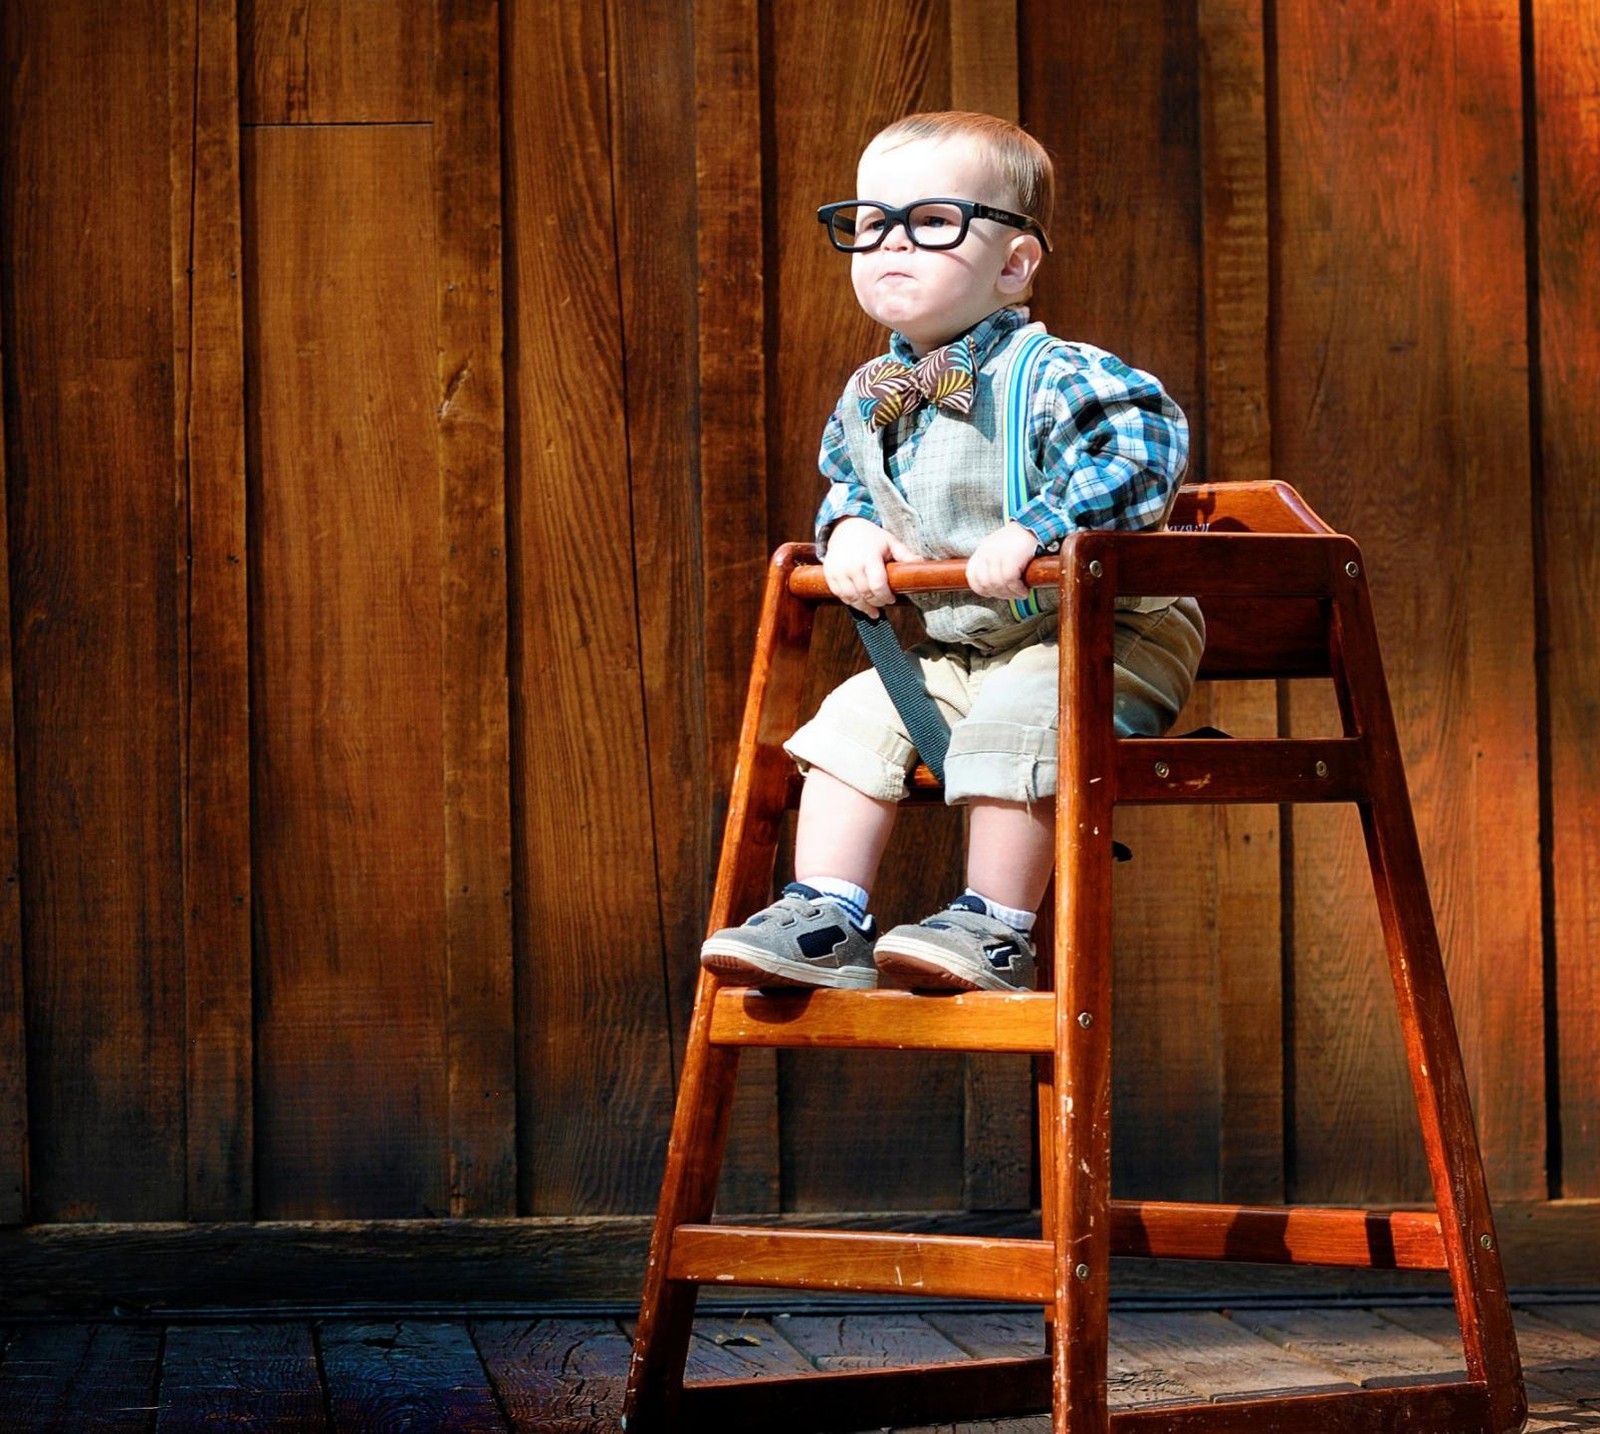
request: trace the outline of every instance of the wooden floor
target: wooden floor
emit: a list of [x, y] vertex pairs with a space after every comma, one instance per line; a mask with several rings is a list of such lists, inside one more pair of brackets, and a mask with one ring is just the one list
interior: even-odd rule
[[[213, 1317], [166, 1323], [147, 1319], [32, 1324], [6, 1330], [0, 1364], [0, 1431], [73, 1434], [198, 1431], [449, 1431], [453, 1434], [588, 1434], [615, 1430], [629, 1345], [626, 1324], [607, 1318], [454, 1317], [449, 1311], [399, 1317], [334, 1317], [236, 1321]], [[1398, 1306], [1129, 1311], [1113, 1313], [1113, 1406], [1206, 1398], [1251, 1390], [1303, 1391], [1438, 1375], [1462, 1368], [1452, 1312], [1436, 1303]], [[1042, 1326], [1037, 1311], [967, 1310], [714, 1316], [699, 1324], [690, 1377], [944, 1361], [1042, 1350]], [[1536, 1431], [1600, 1430], [1600, 1304], [1530, 1301], [1518, 1304], [1518, 1327]], [[1046, 1417], [939, 1428], [942, 1434], [1048, 1434]]]

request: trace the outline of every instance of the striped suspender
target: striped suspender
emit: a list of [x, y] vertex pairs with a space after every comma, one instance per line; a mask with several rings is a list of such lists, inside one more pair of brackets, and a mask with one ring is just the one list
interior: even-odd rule
[[[1027, 466], [1029, 414], [1036, 370], [1055, 341], [1048, 333], [1038, 332], [1025, 337], [1011, 366], [1001, 412], [1001, 446], [1004, 457], [1004, 519], [1009, 523], [1028, 503]], [[1012, 617], [1019, 622], [1038, 615], [1041, 609], [1035, 593], [1031, 592], [1027, 598], [1009, 600]]]

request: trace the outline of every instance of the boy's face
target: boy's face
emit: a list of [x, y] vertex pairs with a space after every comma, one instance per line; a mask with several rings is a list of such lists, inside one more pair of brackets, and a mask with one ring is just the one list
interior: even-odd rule
[[[919, 354], [948, 342], [999, 308], [1024, 298], [1042, 253], [1038, 239], [990, 221], [974, 219], [964, 242], [954, 250], [918, 250], [898, 224], [877, 250], [852, 255], [852, 281], [860, 306], [878, 323], [903, 333]], [[1015, 202], [991, 174], [977, 145], [970, 139], [955, 137], [941, 140], [913, 140], [882, 149], [869, 145], [858, 166], [856, 196], [898, 207], [933, 196], [965, 199], [1011, 208]]]

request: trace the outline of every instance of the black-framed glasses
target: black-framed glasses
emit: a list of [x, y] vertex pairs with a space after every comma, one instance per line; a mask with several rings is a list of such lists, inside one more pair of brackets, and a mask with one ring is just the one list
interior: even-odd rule
[[816, 213], [836, 250], [851, 253], [868, 253], [882, 246], [896, 225], [902, 226], [914, 247], [932, 250], [954, 249], [966, 240], [972, 219], [986, 219], [1037, 235], [1047, 254], [1052, 247], [1040, 224], [1030, 216], [964, 199], [937, 197], [918, 200], [900, 208], [875, 200], [857, 199], [822, 205]]

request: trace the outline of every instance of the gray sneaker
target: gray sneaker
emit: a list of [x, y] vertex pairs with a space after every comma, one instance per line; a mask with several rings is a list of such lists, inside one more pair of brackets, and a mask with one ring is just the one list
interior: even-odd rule
[[840, 907], [807, 885], [790, 883], [777, 901], [750, 917], [743, 925], [719, 930], [702, 944], [701, 965], [729, 983], [765, 987], [819, 987], [865, 989], [878, 984], [872, 949], [877, 933], [873, 924], [863, 931], [855, 926]]
[[894, 927], [877, 942], [875, 956], [879, 974], [897, 986], [926, 990], [1030, 991], [1036, 989], [1036, 951], [1030, 936], [989, 915], [980, 900], [963, 894], [945, 910], [918, 923]]

